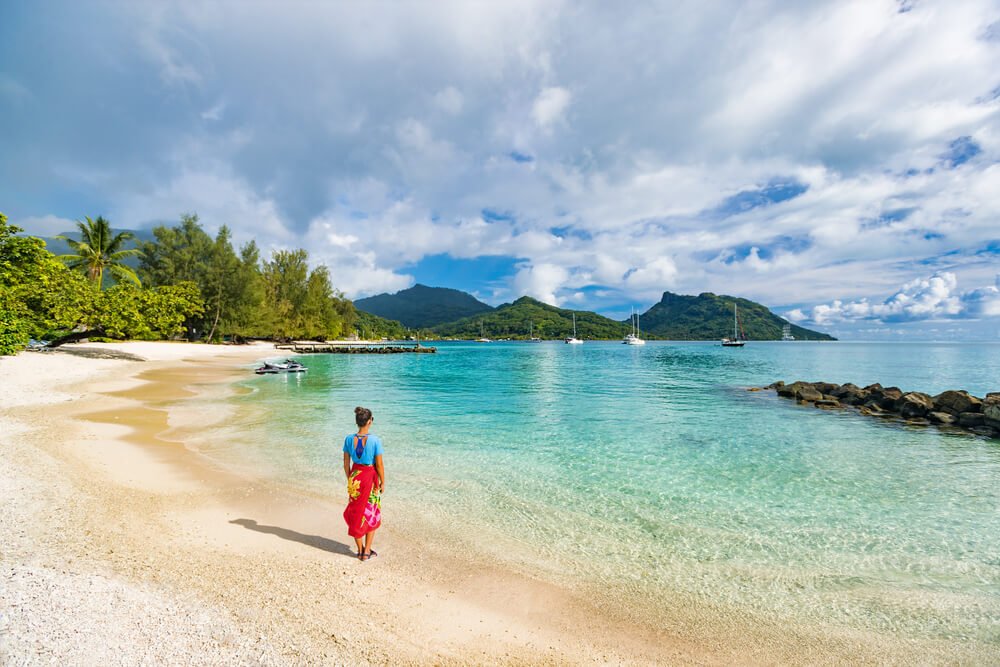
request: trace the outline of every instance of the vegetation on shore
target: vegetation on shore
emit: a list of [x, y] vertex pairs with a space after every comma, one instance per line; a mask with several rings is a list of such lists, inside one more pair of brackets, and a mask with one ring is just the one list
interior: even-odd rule
[[[400, 324], [369, 316], [359, 317], [351, 301], [333, 288], [330, 272], [324, 265], [310, 269], [306, 250], [276, 250], [264, 261], [252, 240], [235, 251], [228, 227], [222, 227], [214, 239], [203, 231], [196, 215], [184, 216], [176, 227], [162, 226], [153, 229], [154, 241], [143, 242], [136, 248], [123, 247], [132, 239], [128, 232], [115, 233], [103, 217], [78, 223], [81, 240], [64, 238], [74, 254], [55, 257], [42, 239], [18, 235], [23, 232], [0, 213], [0, 354], [11, 354], [25, 348], [31, 338], [52, 340], [57, 344], [83, 338], [157, 340], [184, 335], [213, 342], [251, 338], [284, 339], [329, 339], [354, 334], [356, 322], [363, 321], [369, 337], [393, 336], [402, 330]], [[125, 262], [130, 258], [139, 258], [135, 269]]]

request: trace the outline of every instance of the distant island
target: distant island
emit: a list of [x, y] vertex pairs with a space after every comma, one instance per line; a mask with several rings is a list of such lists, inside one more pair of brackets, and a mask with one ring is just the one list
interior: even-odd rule
[[[459, 290], [418, 285], [394, 294], [382, 294], [353, 302], [358, 311], [373, 316], [369, 323], [373, 330], [412, 329], [421, 331], [425, 335], [467, 339], [480, 337], [525, 339], [532, 335], [545, 339], [561, 339], [572, 332], [574, 314], [578, 336], [586, 339], [605, 340], [620, 339], [631, 330], [628, 321], [614, 320], [593, 312], [560, 308], [526, 296], [494, 308]], [[748, 340], [780, 340], [785, 326], [797, 340], [837, 340], [832, 336], [795, 325], [771, 312], [766, 306], [744, 298], [708, 293], [692, 296], [664, 292], [661, 300], [639, 316], [641, 332], [645, 338], [673, 340], [716, 340], [732, 332], [734, 303], [738, 308], [740, 322]]]

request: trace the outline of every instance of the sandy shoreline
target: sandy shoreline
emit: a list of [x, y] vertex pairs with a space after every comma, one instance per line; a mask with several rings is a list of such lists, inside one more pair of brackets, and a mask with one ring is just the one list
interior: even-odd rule
[[740, 664], [877, 662], [890, 663], [963, 661], [961, 648], [933, 642], [901, 646], [884, 637], [824, 630], [815, 633], [727, 618], [723, 611], [676, 607], [664, 615], [644, 615], [639, 605], [627, 610], [587, 591], [564, 589], [526, 572], [515, 572], [480, 554], [451, 550], [439, 537], [395, 516], [378, 535], [379, 558], [363, 564], [352, 557], [338, 502], [301, 492], [262, 477], [234, 472], [184, 446], [193, 424], [225, 421], [222, 399], [255, 360], [276, 356], [272, 347], [214, 347], [161, 342], [75, 346], [72, 351], [0, 358], [0, 429], [4, 433], [0, 454], [0, 500], [6, 509], [0, 520], [0, 664], [128, 664]]
[[[337, 505], [222, 469], [171, 440], [170, 408], [201, 392], [218, 392], [255, 360], [273, 355], [273, 348], [230, 348], [134, 343], [75, 347], [67, 353], [26, 354], [0, 362], [6, 380], [0, 394], [4, 475], [0, 495], [8, 511], [0, 521], [3, 572], [0, 593], [0, 662], [35, 664], [52, 660], [80, 664], [118, 664], [174, 662], [292, 664], [646, 663], [660, 659], [705, 662], [706, 654], [685, 642], [649, 642], [629, 631], [609, 632], [594, 608], [567, 591], [478, 562], [453, 557], [440, 545], [419, 543], [402, 530], [384, 529], [379, 536], [380, 559], [364, 565], [353, 559]], [[104, 358], [121, 352], [147, 361]]]

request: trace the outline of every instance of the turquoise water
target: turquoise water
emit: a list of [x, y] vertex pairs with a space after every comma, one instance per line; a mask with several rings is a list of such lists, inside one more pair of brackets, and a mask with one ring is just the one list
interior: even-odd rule
[[602, 587], [623, 600], [639, 595], [649, 604], [703, 603], [737, 619], [761, 619], [881, 633], [894, 637], [970, 641], [1000, 648], [1000, 441], [883, 423], [851, 412], [830, 412], [798, 406], [769, 392], [747, 393], [748, 386], [800, 379], [892, 385], [933, 393], [963, 387], [979, 395], [1000, 390], [1000, 344], [751, 343], [741, 350], [706, 343], [651, 343], [644, 347], [590, 342], [580, 347], [551, 343], [442, 344], [437, 355], [316, 355], [303, 359], [311, 369], [304, 376], [252, 377], [233, 422], [204, 435], [205, 452], [335, 499], [342, 495], [341, 442], [351, 429], [354, 405], [370, 406], [385, 444], [388, 485], [384, 507], [389, 522], [395, 507], [426, 526], [429, 541], [480, 550], [560, 583]]

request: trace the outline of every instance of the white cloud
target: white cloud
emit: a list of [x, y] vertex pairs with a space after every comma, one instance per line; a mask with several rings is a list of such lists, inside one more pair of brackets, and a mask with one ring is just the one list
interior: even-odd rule
[[571, 94], [567, 89], [560, 87], [550, 87], [542, 90], [535, 100], [532, 109], [532, 116], [537, 124], [544, 129], [550, 128], [553, 124], [562, 119], [571, 99]]
[[464, 96], [455, 87], [449, 86], [435, 94], [434, 98], [434, 104], [443, 111], [451, 115], [457, 115], [463, 110], [464, 102]]
[[[315, 259], [346, 268], [343, 288], [357, 294], [406, 285], [421, 258], [445, 253], [459, 259], [504, 254], [521, 268], [501, 283], [468, 286], [512, 298], [523, 293], [597, 308], [657, 299], [661, 291], [737, 293], [829, 323], [881, 318], [989, 317], [995, 308], [992, 287], [961, 294], [943, 275], [965, 285], [989, 284], [995, 272], [995, 254], [984, 253], [1000, 218], [1000, 99], [995, 95], [1000, 44], [981, 37], [1000, 16], [994, 0], [927, 1], [900, 15], [890, 0], [820, 0], [808, 3], [757, 2], [734, 12], [728, 3], [711, 1], [661, 10], [639, 5], [627, 15], [598, 4], [523, 1], [476, 3], [446, 0], [429, 5], [213, 3], [166, 2], [157, 5], [67, 6], [37, 38], [53, 45], [66, 24], [88, 27], [87, 44], [52, 50], [45, 80], [14, 61], [0, 75], [0, 96], [20, 102], [0, 108], [0, 121], [7, 129], [0, 198], [28, 219], [80, 207], [79, 215], [102, 213], [125, 227], [175, 221], [181, 212], [198, 211], [207, 227], [230, 224], [238, 239], [256, 238], [264, 248], [307, 246]], [[63, 110], [95, 89], [116, 90], [115, 105]], [[959, 136], [981, 152], [953, 170], [945, 156]], [[808, 189], [788, 201], [759, 201], [774, 183], [795, 183]], [[31, 81], [30, 96], [15, 83]]]
[[989, 286], [962, 293], [958, 291], [958, 281], [955, 273], [943, 272], [927, 278], [913, 280], [902, 287], [894, 294], [881, 303], [871, 303], [866, 299], [849, 302], [839, 300], [815, 306], [807, 313], [802, 309], [794, 309], [786, 314], [791, 321], [810, 323], [822, 326], [846, 321], [867, 320], [889, 323], [1000, 316], [1000, 276], [997, 277], [997, 286]]
[[512, 286], [514, 294], [530, 296], [550, 305], [559, 305], [563, 301], [556, 295], [570, 276], [569, 271], [563, 267], [553, 264], [543, 263], [536, 265], [523, 266], [514, 276]]
[[44, 237], [52, 237], [63, 233], [76, 231], [76, 226], [75, 221], [52, 215], [47, 215], [39, 217], [30, 217], [14, 220], [10, 220], [11, 223], [23, 229], [25, 234]]

